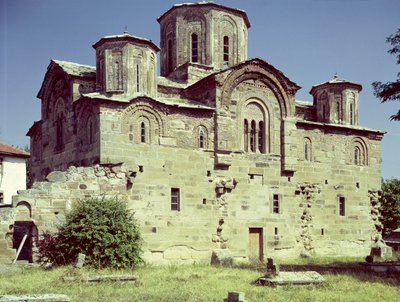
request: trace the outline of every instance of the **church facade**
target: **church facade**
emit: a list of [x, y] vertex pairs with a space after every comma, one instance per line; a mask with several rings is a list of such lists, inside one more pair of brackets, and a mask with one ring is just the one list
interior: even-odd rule
[[[371, 239], [380, 229], [375, 201], [371, 197], [381, 188], [381, 141], [383, 132], [360, 126], [358, 122], [360, 84], [336, 77], [311, 88], [312, 103], [297, 101], [295, 96], [300, 87], [274, 66], [259, 58], [248, 59], [247, 52], [249, 20], [245, 12], [213, 3], [202, 2], [176, 5], [159, 17], [160, 31], [160, 47], [149, 40], [128, 34], [103, 37], [93, 45], [96, 55], [96, 67], [54, 60], [50, 63], [38, 96], [41, 101], [41, 120], [34, 123], [27, 134], [31, 137], [31, 155], [30, 176], [36, 181], [43, 181], [51, 171], [66, 171], [71, 167], [123, 167], [127, 183], [124, 194], [141, 225], [145, 246], [145, 259], [154, 262], [210, 259], [212, 250], [225, 248], [237, 259], [263, 259], [267, 256], [295, 256], [301, 254], [344, 255], [359, 255], [368, 249]], [[159, 76], [157, 58], [158, 53], [160, 61]]]

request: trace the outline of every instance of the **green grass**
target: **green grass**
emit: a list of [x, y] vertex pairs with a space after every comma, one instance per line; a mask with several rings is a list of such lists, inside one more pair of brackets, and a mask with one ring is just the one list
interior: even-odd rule
[[[113, 283], [91, 284], [76, 282], [63, 282], [61, 277], [74, 271], [71, 267], [62, 267], [46, 271], [40, 268], [21, 268], [11, 271], [1, 272], [0, 277], [0, 294], [25, 294], [56, 293], [68, 295], [72, 301], [84, 302], [105, 301], [208, 301], [216, 301], [221, 302], [226, 298], [229, 291], [243, 291], [247, 300], [251, 302], [262, 301], [344, 301], [397, 301], [400, 294], [400, 283], [399, 276], [375, 275], [368, 274], [350, 264], [351, 269], [335, 271], [334, 266], [338, 263], [320, 263], [321, 272], [326, 279], [326, 283], [316, 286], [271, 288], [252, 285], [252, 283], [263, 274], [254, 267], [226, 268], [201, 265], [183, 266], [148, 266], [139, 268], [134, 271], [93, 271], [85, 269], [80, 273], [84, 275], [105, 274], [134, 274], [139, 276], [139, 280], [135, 285]], [[328, 270], [324, 273], [325, 265], [330, 265]], [[341, 263], [342, 269], [345, 264]]]

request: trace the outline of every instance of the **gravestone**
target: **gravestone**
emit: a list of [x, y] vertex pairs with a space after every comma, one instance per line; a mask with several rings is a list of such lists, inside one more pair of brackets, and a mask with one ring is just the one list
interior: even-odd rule
[[81, 253], [79, 253], [76, 261], [75, 266], [77, 268], [82, 268], [84, 264], [86, 256], [85, 254]]
[[246, 300], [245, 299], [245, 294], [242, 292], [229, 292], [228, 294], [228, 298], [223, 300], [225, 301], [223, 302], [250, 302]]

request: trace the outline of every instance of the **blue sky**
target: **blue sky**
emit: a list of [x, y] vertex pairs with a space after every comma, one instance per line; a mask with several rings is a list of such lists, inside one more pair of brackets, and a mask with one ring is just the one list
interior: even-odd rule
[[[303, 87], [296, 95], [296, 99], [312, 101], [309, 89], [314, 85], [331, 79], [336, 72], [342, 78], [361, 83], [363, 87], [360, 97], [360, 125], [388, 132], [382, 142], [382, 173], [384, 178], [400, 177], [400, 122], [389, 122], [389, 116], [399, 110], [400, 102], [381, 104], [373, 95], [371, 84], [375, 80], [390, 81], [395, 79], [400, 66], [395, 64], [395, 57], [387, 53], [389, 46], [384, 39], [400, 27], [400, 1], [395, 0], [234, 0], [222, 0], [217, 3], [245, 10], [251, 23], [249, 31], [249, 58], [260, 57], [273, 65], [293, 81]], [[95, 52], [91, 45], [103, 36], [123, 33], [126, 25], [130, 34], [150, 39], [159, 45], [159, 25], [155, 19], [179, 1], [162, 0], [109, 0], [0, 0], [0, 140], [9, 144], [22, 147], [30, 142], [26, 134], [33, 122], [40, 119], [40, 102], [36, 97], [51, 58], [91, 65], [95, 65]]]

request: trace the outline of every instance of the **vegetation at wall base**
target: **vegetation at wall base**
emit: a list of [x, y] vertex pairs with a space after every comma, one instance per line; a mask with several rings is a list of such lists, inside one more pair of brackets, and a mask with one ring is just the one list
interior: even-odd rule
[[95, 268], [113, 268], [117, 269], [126, 268], [132, 268], [142, 263], [141, 254], [142, 252], [141, 247], [142, 241], [140, 235], [139, 227], [135, 219], [133, 213], [129, 211], [125, 202], [116, 198], [92, 197], [80, 201], [73, 205], [72, 209], [66, 216], [66, 221], [55, 234], [44, 233], [38, 243], [38, 254], [39, 260], [43, 263], [52, 263], [58, 265], [70, 264], [75, 262], [79, 253], [86, 254], [85, 264]]
[[388, 235], [394, 230], [400, 227], [400, 179], [389, 179], [387, 180], [382, 180], [382, 195], [380, 199], [381, 207], [380, 206], [381, 221], [383, 225], [383, 231], [384, 235]]

